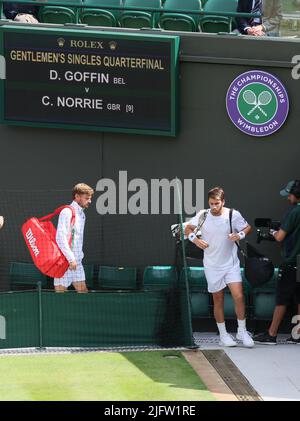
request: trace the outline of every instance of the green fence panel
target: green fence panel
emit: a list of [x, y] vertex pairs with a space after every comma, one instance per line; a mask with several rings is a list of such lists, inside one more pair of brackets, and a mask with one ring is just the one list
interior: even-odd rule
[[40, 345], [39, 336], [39, 297], [37, 291], [23, 291], [25, 292], [1, 293], [0, 296], [0, 348], [38, 347]]
[[129, 346], [193, 346], [192, 334], [189, 305], [186, 291], [177, 289], [149, 292], [97, 292], [86, 294], [80, 294], [71, 291], [59, 294], [51, 291], [23, 291], [4, 293], [0, 294], [0, 348], [37, 347], [122, 347]]
[[48, 292], [42, 292], [43, 323], [43, 346], [98, 347], [131, 346], [159, 346], [167, 344], [175, 346], [188, 345], [193, 341], [190, 329], [189, 335], [185, 334], [184, 317], [176, 317], [176, 302], [180, 303], [179, 297], [180, 293], [173, 294], [168, 291], [160, 291], [156, 292], [97, 292], [86, 294], [79, 294], [71, 292], [60, 294]]

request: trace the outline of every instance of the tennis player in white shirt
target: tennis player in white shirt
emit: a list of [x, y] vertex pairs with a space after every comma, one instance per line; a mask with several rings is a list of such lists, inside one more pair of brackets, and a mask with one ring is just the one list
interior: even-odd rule
[[[72, 211], [68, 208], [63, 209], [59, 215], [56, 237], [57, 244], [68, 261], [69, 263], [69, 268], [62, 278], [54, 278], [54, 286], [56, 292], [65, 292], [72, 283], [77, 292], [82, 293], [88, 292], [85, 280], [85, 274], [82, 262], [84, 256], [83, 249], [83, 240], [85, 221], [84, 209], [88, 208], [91, 202], [94, 191], [91, 187], [83, 183], [78, 183], [73, 189], [73, 202], [69, 205], [75, 209], [75, 223], [73, 229], [71, 226]], [[71, 248], [69, 242], [70, 236], [72, 236], [72, 241]]]
[[208, 285], [208, 291], [213, 294], [214, 310], [214, 314], [220, 335], [220, 345], [225, 346], [236, 346], [237, 343], [227, 331], [224, 318], [224, 288], [228, 287], [234, 301], [238, 325], [237, 339], [242, 341], [244, 346], [249, 347], [253, 347], [254, 343], [246, 328], [244, 295], [243, 292], [240, 265], [237, 246], [235, 242], [244, 239], [247, 234], [251, 231], [251, 227], [237, 210], [233, 210], [232, 215], [232, 233], [231, 233], [229, 216], [230, 209], [224, 207], [225, 202], [223, 189], [218, 186], [209, 191], [208, 196], [209, 209], [204, 223], [201, 228], [201, 237], [196, 236], [195, 232], [201, 211], [193, 218], [189, 222], [185, 229], [185, 233], [192, 242], [200, 248], [204, 250], [204, 257], [203, 262], [205, 274]]

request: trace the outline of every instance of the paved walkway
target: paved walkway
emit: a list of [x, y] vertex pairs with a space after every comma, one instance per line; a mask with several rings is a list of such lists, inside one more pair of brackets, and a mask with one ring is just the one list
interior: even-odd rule
[[251, 349], [244, 348], [242, 345], [237, 347], [232, 348], [220, 347], [218, 336], [213, 333], [203, 333], [195, 332], [194, 335], [196, 344], [200, 346], [200, 349], [223, 349], [229, 357], [247, 379], [264, 401], [300, 401], [300, 345], [283, 343], [288, 335], [279, 335], [279, 342], [276, 346], [266, 345], [256, 345]]

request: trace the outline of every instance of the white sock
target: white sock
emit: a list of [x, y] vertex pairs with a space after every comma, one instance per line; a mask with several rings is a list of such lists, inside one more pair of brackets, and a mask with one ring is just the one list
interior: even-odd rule
[[225, 322], [221, 323], [217, 323], [218, 331], [219, 329], [220, 336], [226, 335], [227, 334], [226, 325], [225, 327]]
[[238, 325], [238, 329], [239, 331], [243, 331], [246, 330], [246, 319], [242, 320], [237, 319]]

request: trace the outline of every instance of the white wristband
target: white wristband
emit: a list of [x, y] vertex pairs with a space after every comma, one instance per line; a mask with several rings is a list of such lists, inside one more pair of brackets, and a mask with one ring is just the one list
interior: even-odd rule
[[279, 231], [272, 229], [270, 229], [270, 233], [275, 239], [275, 234]]
[[196, 234], [192, 232], [192, 234], [191, 232], [188, 236], [189, 241], [194, 242], [192, 241], [196, 238]]
[[243, 240], [244, 239], [246, 235], [244, 231], [240, 231], [238, 234], [240, 238], [240, 240]]

